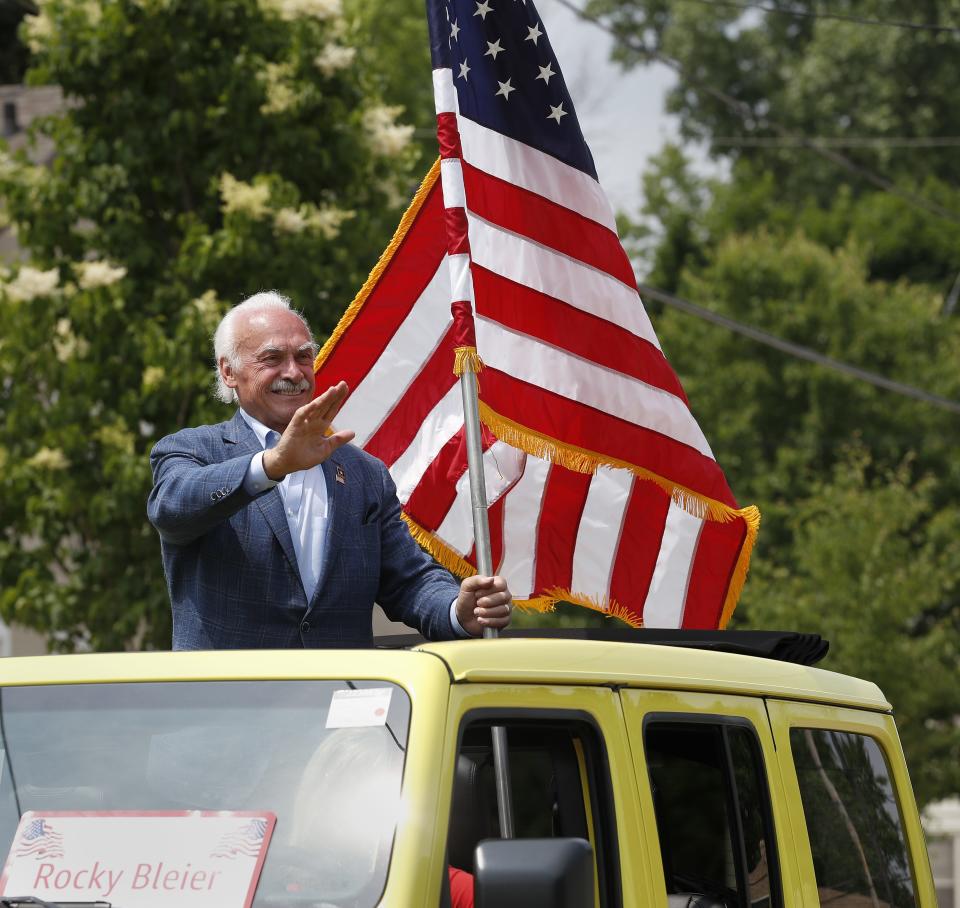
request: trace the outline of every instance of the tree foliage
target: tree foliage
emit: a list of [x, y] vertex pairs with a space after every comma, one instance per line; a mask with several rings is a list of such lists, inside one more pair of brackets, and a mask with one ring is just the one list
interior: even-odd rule
[[836, 467], [814, 481], [790, 517], [795, 536], [789, 548], [790, 560], [757, 559], [745, 595], [745, 610], [768, 625], [821, 633], [832, 642], [829, 668], [875, 680], [895, 707], [898, 725], [908, 753], [914, 787], [920, 802], [960, 789], [960, 763], [958, 759], [956, 667], [960, 658], [960, 640], [951, 627], [950, 602], [956, 598], [960, 581], [960, 505], [936, 505], [937, 483], [931, 476], [916, 481], [908, 461], [895, 470], [878, 471], [864, 447], [845, 450]]
[[57, 156], [49, 169], [0, 151], [0, 197], [27, 258], [0, 274], [0, 609], [4, 618], [42, 630], [56, 648], [169, 646], [169, 613], [156, 535], [144, 518], [150, 479], [147, 456], [156, 439], [180, 426], [223, 420], [229, 412], [211, 397], [209, 334], [226, 308], [258, 289], [277, 288], [303, 308], [321, 341], [356, 291], [390, 235], [416, 181], [416, 149], [379, 68], [358, 62], [366, 6], [345, 14], [336, 0], [49, 0], [21, 28], [31, 51], [30, 82], [62, 86], [65, 110], [38, 123], [37, 133], [54, 140]]
[[[958, 136], [956, 34], [788, 14], [825, 12], [822, 4], [771, 0], [772, 12], [687, 0], [592, 0], [588, 7], [619, 36], [615, 57], [625, 66], [644, 65], [660, 53], [674, 61], [680, 78], [668, 101], [685, 137], [702, 141], [711, 157], [726, 164], [723, 177], [704, 178], [677, 147], [666, 147], [643, 175], [645, 219], [627, 230], [647, 282], [801, 346], [955, 401], [960, 400], [960, 321], [945, 303], [960, 270], [960, 174], [952, 148], [898, 145], [899, 140]], [[876, 680], [893, 703], [921, 801], [960, 792], [960, 693], [955, 682], [960, 661], [960, 565], [957, 560], [960, 422], [955, 414], [801, 360], [685, 314], [653, 304], [653, 319], [665, 351], [680, 375], [694, 411], [741, 500], [758, 503], [764, 517], [750, 578], [734, 621], [741, 626], [796, 628], [823, 633], [833, 644], [825, 666]], [[953, 0], [914, 3], [847, 0], [830, 6], [831, 14], [960, 26], [960, 4]], [[855, 147], [817, 152], [784, 139], [871, 139]], [[878, 188], [875, 176], [891, 184], [893, 191]], [[850, 166], [830, 156], [839, 151]]]
[[[827, 11], [820, 3], [777, 0], [762, 5], [779, 11], [763, 12], [696, 0], [591, 0], [587, 7], [618, 36], [614, 57], [627, 66], [642, 65], [660, 54], [674, 63], [680, 79], [668, 97], [667, 108], [678, 116], [683, 138], [703, 142], [710, 157], [730, 163], [733, 173], [731, 184], [748, 197], [726, 199], [752, 227], [771, 220], [801, 225], [814, 238], [834, 248], [854, 236], [868, 249], [871, 275], [888, 279], [909, 278], [935, 284], [946, 294], [960, 268], [955, 252], [960, 236], [960, 167], [954, 146], [916, 147], [900, 142], [960, 136], [956, 89], [960, 76], [956, 32], [877, 26], [816, 16]], [[919, 5], [908, 0], [846, 0], [829, 5], [830, 14], [874, 20], [960, 27], [959, 0], [930, 0]], [[870, 142], [847, 148], [823, 147], [820, 154], [797, 142], [821, 139], [830, 142], [867, 138]], [[880, 177], [901, 192], [920, 198], [920, 206], [878, 189], [871, 178]], [[931, 215], [925, 202], [944, 210], [945, 215]], [[851, 170], [828, 155], [843, 155]]]

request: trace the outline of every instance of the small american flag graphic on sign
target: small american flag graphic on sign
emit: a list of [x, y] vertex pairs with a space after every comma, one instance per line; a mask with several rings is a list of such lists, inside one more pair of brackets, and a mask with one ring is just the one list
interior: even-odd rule
[[28, 824], [21, 835], [14, 854], [18, 857], [33, 856], [37, 859], [46, 858], [63, 857], [62, 842], [62, 836], [43, 818], [33, 820]]
[[234, 859], [238, 857], [257, 857], [262, 847], [267, 828], [267, 821], [258, 818], [252, 820], [240, 830], [226, 834], [222, 837], [215, 850], [211, 853], [211, 857], [218, 858]]

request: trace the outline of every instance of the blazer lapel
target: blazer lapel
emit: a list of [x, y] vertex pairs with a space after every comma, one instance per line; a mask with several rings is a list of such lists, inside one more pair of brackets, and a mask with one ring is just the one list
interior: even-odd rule
[[336, 481], [337, 471], [343, 469], [337, 454], [335, 453], [320, 465], [326, 484], [328, 515], [323, 551], [322, 567], [319, 573], [317, 586], [314, 596], [319, 595], [325, 585], [330, 566], [334, 562], [335, 548], [344, 536], [342, 524], [347, 518], [343, 504], [343, 497], [346, 493], [345, 483]]
[[[282, 499], [277, 486], [269, 491], [255, 498], [254, 502], [260, 510], [279, 543], [296, 577], [301, 579], [289, 527], [285, 513]], [[223, 436], [224, 442], [231, 447], [228, 456], [235, 457], [246, 453], [251, 456], [261, 450], [260, 443], [256, 435], [243, 418], [238, 410], [234, 418], [226, 424]]]

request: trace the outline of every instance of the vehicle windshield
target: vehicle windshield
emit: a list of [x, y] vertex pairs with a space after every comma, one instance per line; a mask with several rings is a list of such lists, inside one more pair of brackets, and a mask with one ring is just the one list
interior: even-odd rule
[[269, 812], [277, 816], [253, 905], [260, 908], [322, 904], [350, 908], [373, 906], [382, 894], [395, 826], [409, 721], [410, 699], [400, 687], [383, 681], [220, 681], [206, 682], [89, 684], [5, 688], [0, 691], [0, 729], [4, 756], [0, 781], [0, 854], [9, 854], [21, 816], [28, 811], [224, 811]]

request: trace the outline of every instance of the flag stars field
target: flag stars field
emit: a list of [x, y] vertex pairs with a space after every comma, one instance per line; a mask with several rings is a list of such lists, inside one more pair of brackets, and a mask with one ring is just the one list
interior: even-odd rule
[[[443, 8], [448, 18], [440, 13], [437, 28], [442, 21], [443, 51], [449, 54], [448, 64], [457, 90], [458, 106], [461, 114], [488, 127], [526, 142], [595, 178], [595, 166], [584, 142], [575, 111], [544, 25], [534, 5], [514, 0], [435, 0], [438, 12]], [[555, 125], [538, 128], [546, 120], [552, 120]]]

